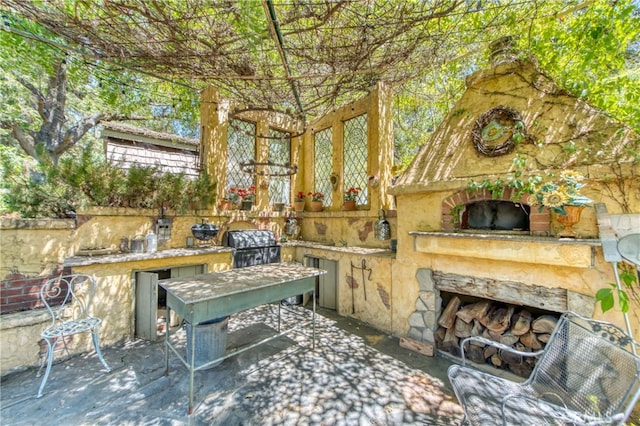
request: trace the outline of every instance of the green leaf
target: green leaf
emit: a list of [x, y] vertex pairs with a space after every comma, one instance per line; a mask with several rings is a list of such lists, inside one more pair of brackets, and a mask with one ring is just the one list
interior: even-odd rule
[[627, 293], [623, 290], [619, 290], [618, 292], [618, 296], [620, 308], [623, 313], [627, 313], [629, 308], [629, 299]]
[[601, 306], [602, 312], [606, 312], [614, 307], [614, 297], [613, 292], [611, 288], [603, 288], [597, 291], [595, 296], [596, 302], [600, 302]]

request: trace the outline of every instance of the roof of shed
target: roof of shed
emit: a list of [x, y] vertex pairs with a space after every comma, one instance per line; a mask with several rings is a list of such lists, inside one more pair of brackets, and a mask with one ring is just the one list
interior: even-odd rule
[[198, 147], [199, 143], [199, 139], [192, 139], [172, 134], [164, 133], [115, 122], [102, 122], [103, 130], [102, 135], [105, 136], [116, 137], [123, 135], [134, 136], [131, 140], [137, 140], [135, 136], [139, 136], [143, 137], [145, 142], [154, 143], [154, 139], [159, 142], [160, 145], [167, 145], [166, 142], [175, 143]]

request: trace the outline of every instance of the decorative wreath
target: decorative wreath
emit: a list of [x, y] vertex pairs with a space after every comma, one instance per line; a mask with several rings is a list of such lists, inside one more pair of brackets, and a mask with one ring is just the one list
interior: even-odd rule
[[503, 155], [509, 153], [515, 146], [519, 142], [525, 138], [525, 133], [524, 124], [519, 113], [510, 107], [502, 106], [496, 106], [482, 114], [475, 123], [472, 133], [472, 140], [477, 151], [482, 154], [491, 157]]

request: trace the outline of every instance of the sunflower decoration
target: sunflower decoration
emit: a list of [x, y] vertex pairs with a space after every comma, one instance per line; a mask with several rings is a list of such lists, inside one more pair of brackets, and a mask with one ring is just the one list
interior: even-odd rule
[[591, 199], [581, 194], [580, 190], [586, 185], [582, 183], [584, 177], [573, 171], [567, 170], [562, 172], [556, 181], [550, 181], [533, 186], [532, 190], [532, 194], [529, 199], [529, 205], [539, 205], [540, 211], [544, 206], [557, 213], [567, 215], [564, 206], [584, 206], [593, 202]]

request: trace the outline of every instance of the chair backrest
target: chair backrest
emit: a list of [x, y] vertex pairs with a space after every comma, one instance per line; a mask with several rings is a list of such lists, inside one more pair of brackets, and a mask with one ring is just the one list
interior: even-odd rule
[[96, 285], [95, 280], [91, 276], [80, 274], [73, 274], [71, 275], [64, 275], [47, 281], [41, 288], [40, 293], [40, 297], [43, 303], [50, 313], [52, 318], [52, 325], [61, 322], [80, 320], [89, 317], [89, 308], [96, 290]]
[[607, 417], [624, 412], [626, 419], [640, 396], [640, 358], [636, 355], [640, 346], [621, 329], [613, 324], [585, 318], [570, 312], [564, 314], [559, 321], [528, 381], [531, 386], [539, 393], [541, 398], [575, 411], [599, 417]]

